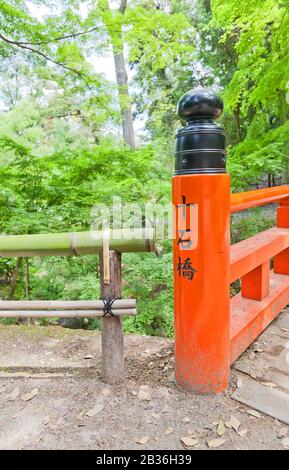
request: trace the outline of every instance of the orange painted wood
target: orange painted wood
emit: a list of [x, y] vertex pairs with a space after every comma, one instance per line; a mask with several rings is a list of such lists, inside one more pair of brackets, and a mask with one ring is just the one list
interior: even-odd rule
[[247, 239], [237, 243], [231, 246], [230, 255], [230, 283], [242, 277], [249, 272], [256, 268], [263, 263], [289, 247], [289, 228], [278, 228], [274, 227], [274, 228], [267, 230]]
[[281, 199], [280, 201], [280, 205], [283, 206], [289, 206], [289, 197], [285, 199]]
[[277, 227], [282, 228], [288, 228], [289, 226], [289, 206], [281, 206], [277, 208]]
[[270, 264], [270, 260], [268, 260], [263, 263], [242, 277], [241, 282], [241, 293], [242, 297], [243, 297], [255, 300], [263, 300], [269, 293]]
[[268, 296], [261, 301], [257, 301], [244, 298], [239, 293], [231, 299], [231, 320], [230, 329], [231, 351], [231, 363], [233, 363], [250, 345], [282, 310], [289, 302], [289, 276], [271, 273], [270, 288], [270, 292]]
[[[280, 252], [274, 257], [274, 261], [273, 268], [275, 273], [289, 275], [289, 247]], [[283, 205], [277, 208], [277, 226], [281, 228], [289, 227], [289, 199], [286, 199]]]
[[289, 275], [289, 248], [286, 249], [282, 251], [274, 257], [273, 265], [274, 267], [274, 272], [280, 274], [284, 274]]
[[[198, 174], [177, 176], [173, 177], [173, 203], [175, 207], [182, 205], [185, 197], [186, 204], [194, 204], [198, 206], [198, 225], [192, 229], [198, 231], [197, 246], [191, 248], [186, 244], [182, 247], [179, 241], [179, 236], [177, 226], [174, 242], [174, 257], [175, 345], [175, 375], [176, 383], [183, 388], [200, 392], [220, 393], [227, 386], [230, 368], [230, 353], [229, 324], [230, 320], [229, 277], [230, 219], [229, 195], [230, 191], [229, 176], [225, 174]], [[191, 266], [195, 271], [192, 279], [188, 278], [189, 271], [182, 268], [186, 260], [186, 266]]]
[[262, 189], [239, 193], [231, 194], [230, 199], [231, 213], [233, 213], [248, 209], [249, 208], [266, 204], [273, 202], [276, 202], [289, 197], [289, 186], [277, 186], [275, 187]]

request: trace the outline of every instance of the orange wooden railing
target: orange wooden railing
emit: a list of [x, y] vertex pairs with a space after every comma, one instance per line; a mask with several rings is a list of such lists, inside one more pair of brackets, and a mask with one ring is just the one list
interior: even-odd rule
[[239, 193], [231, 194], [230, 201], [231, 209], [231, 213], [237, 212], [253, 207], [275, 202], [281, 201], [289, 197], [289, 186], [278, 186], [276, 187], [262, 189]]
[[[230, 255], [230, 283], [241, 278], [241, 292], [231, 299], [230, 341], [231, 345], [230, 349], [231, 363], [235, 361], [238, 357], [258, 336], [289, 302], [289, 185], [270, 188], [231, 195], [231, 213], [273, 202], [279, 202], [280, 205], [277, 209], [277, 220], [276, 227], [265, 231], [231, 246]], [[271, 270], [271, 259], [273, 259], [273, 269]]]
[[[178, 115], [186, 125], [178, 130], [176, 137], [175, 173], [172, 186], [172, 201], [175, 208], [173, 253], [174, 267], [175, 369], [175, 378], [177, 385], [183, 388], [200, 392], [218, 393], [227, 387], [230, 371], [230, 365], [256, 338], [289, 302], [289, 186], [282, 186], [230, 195], [230, 178], [226, 171], [225, 130], [212, 121], [222, 113], [223, 105], [221, 97], [211, 89], [203, 89], [198, 87], [186, 93], [178, 102]], [[230, 246], [230, 214], [272, 202], [278, 203], [276, 227]], [[230, 300], [230, 283], [241, 279], [241, 291]]]

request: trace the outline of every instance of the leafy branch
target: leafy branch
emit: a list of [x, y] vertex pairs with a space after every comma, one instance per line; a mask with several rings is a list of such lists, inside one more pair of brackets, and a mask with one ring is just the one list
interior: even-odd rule
[[60, 62], [53, 59], [37, 49], [33, 48], [29, 45], [18, 41], [6, 38], [5, 36], [0, 33], [0, 39], [10, 45], [18, 47], [29, 51], [42, 57], [48, 61], [57, 65], [71, 72], [75, 73], [80, 76], [86, 76], [84, 73], [78, 70], [68, 66], [63, 63]]

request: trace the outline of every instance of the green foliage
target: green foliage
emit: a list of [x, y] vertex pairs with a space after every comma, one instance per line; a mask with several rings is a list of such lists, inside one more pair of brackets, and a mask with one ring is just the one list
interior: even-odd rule
[[48, 231], [62, 231], [87, 229], [91, 222], [91, 210], [94, 204], [101, 203], [112, 205], [112, 195], [120, 196], [123, 202], [143, 201], [169, 199], [169, 185], [162, 185], [163, 172], [154, 158], [155, 154], [153, 148], [149, 146], [134, 150], [126, 148], [120, 149], [110, 146], [99, 146], [92, 149], [82, 148], [81, 152], [70, 152], [60, 153], [40, 158], [35, 156], [26, 148], [9, 139], [3, 138], [0, 143], [4, 149], [14, 150], [15, 158], [2, 168], [0, 174], [1, 187], [0, 194], [3, 203], [0, 207], [0, 222], [2, 231], [6, 233], [34, 233]]
[[276, 225], [276, 221], [275, 206], [269, 206], [265, 208], [256, 207], [241, 213], [233, 214], [231, 222], [231, 234], [232, 244], [242, 240], [252, 236], [259, 232], [266, 230]]
[[[225, 47], [228, 43], [232, 45], [234, 68], [229, 68], [224, 96], [226, 114], [234, 120], [237, 137], [237, 145], [230, 149], [229, 156], [229, 163], [233, 177], [233, 187], [238, 188], [242, 187], [240, 176], [242, 172], [245, 187], [261, 180], [264, 173], [276, 176], [284, 174], [284, 181], [288, 180], [289, 151], [287, 138], [289, 107], [286, 98], [288, 83], [288, 76], [289, 56], [288, 52], [289, 30], [288, 2], [277, 2], [273, 0], [261, 0], [253, 2], [232, 0], [225, 1], [213, 0], [211, 26], [219, 32], [218, 44]], [[228, 120], [225, 116], [225, 125]]]
[[176, 103], [180, 96], [196, 83], [192, 75], [193, 67], [193, 61], [196, 57], [196, 30], [193, 25], [193, 18], [187, 14], [188, 10], [177, 2], [171, 1], [169, 11], [161, 8], [148, 8], [145, 1], [141, 6], [128, 10], [125, 18], [131, 26], [127, 31], [124, 36], [129, 45], [130, 54], [129, 58], [131, 66], [137, 72], [134, 79], [137, 86], [134, 95], [138, 113], [148, 115], [146, 126], [153, 138], [167, 141], [173, 138], [176, 125]]
[[172, 264], [172, 260], [171, 251], [158, 258], [150, 254], [142, 254], [138, 255], [132, 254], [128, 254], [124, 256], [124, 291], [127, 295], [137, 298], [138, 314], [135, 318], [130, 317], [125, 320], [125, 330], [129, 332], [137, 331], [142, 334], [164, 336], [168, 335], [173, 336], [173, 313]]
[[[175, 111], [177, 101], [182, 94], [197, 85], [211, 85], [219, 89], [225, 101], [225, 112], [221, 119], [227, 135], [228, 164], [233, 192], [249, 189], [267, 180], [289, 182], [288, 69], [289, 17], [288, 1], [262, 0], [211, 0], [183, 1], [128, 0], [125, 11], [119, 11], [120, 2], [69, 0], [21, 1], [0, 1], [0, 67], [1, 73], [0, 96], [0, 228], [2, 233], [14, 234], [84, 230], [89, 228], [92, 221], [94, 204], [102, 203], [111, 205], [114, 196], [120, 196], [123, 203], [168, 203], [171, 199], [171, 175], [173, 171], [174, 131], [179, 124]], [[164, 255], [157, 257], [152, 254], [127, 254], [123, 256], [124, 296], [138, 298], [138, 316], [124, 321], [126, 331], [144, 334], [173, 336], [172, 273], [171, 243], [163, 242]], [[89, 256], [81, 258], [62, 258], [30, 259], [30, 299], [90, 299], [99, 297], [98, 257]], [[129, 87], [135, 114], [144, 118], [146, 132], [143, 140], [136, 151], [124, 146], [117, 129], [129, 99], [126, 90], [119, 89], [105, 78], [102, 70], [98, 70], [98, 59], [112, 51], [117, 56], [123, 49], [132, 78]], [[273, 225], [271, 211], [257, 210], [232, 218], [232, 238], [235, 242]], [[2, 297], [6, 296], [16, 264], [15, 260], [0, 259], [0, 288]], [[24, 266], [21, 266], [14, 298], [24, 298]], [[81, 322], [84, 328], [98, 328], [99, 321]], [[30, 5], [42, 7], [38, 16], [34, 15]]]

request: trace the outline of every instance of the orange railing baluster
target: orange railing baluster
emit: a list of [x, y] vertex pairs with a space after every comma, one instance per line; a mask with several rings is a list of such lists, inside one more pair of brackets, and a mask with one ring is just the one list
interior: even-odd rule
[[[289, 247], [284, 250], [280, 251], [274, 258], [274, 272], [280, 274], [284, 274], [289, 275]], [[277, 227], [282, 228], [289, 228], [289, 199], [285, 199], [282, 203], [277, 209]]]
[[255, 300], [263, 300], [269, 293], [270, 266], [270, 260], [268, 260], [263, 263], [245, 275], [241, 279], [241, 293], [242, 297], [243, 297]]

